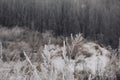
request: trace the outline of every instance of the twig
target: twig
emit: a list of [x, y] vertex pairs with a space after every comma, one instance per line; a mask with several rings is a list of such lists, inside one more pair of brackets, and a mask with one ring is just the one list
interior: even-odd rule
[[2, 52], [2, 42], [0, 40], [0, 48], [1, 60], [3, 59]]
[[32, 67], [34, 70], [35, 76], [37, 80], [41, 80], [37, 72], [37, 70], [35, 66], [34, 66], [25, 52], [23, 52], [26, 58], [26, 59]]

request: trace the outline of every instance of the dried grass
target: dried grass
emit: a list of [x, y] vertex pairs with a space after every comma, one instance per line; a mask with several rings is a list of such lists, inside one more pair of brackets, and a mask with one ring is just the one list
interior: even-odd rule
[[[71, 35], [71, 38], [67, 38], [63, 40], [61, 38], [57, 38], [57, 39], [47, 32], [45, 36], [44, 35], [45, 33], [34, 32], [30, 33], [35, 35], [33, 36], [25, 36], [30, 34], [29, 30], [17, 29], [19, 30], [14, 29], [10, 29], [4, 28], [5, 29], [0, 29], [0, 30], [5, 31], [6, 31], [7, 34], [5, 36], [5, 32], [0, 32], [0, 37], [1, 39], [6, 36], [9, 36], [8, 39], [6, 38], [4, 42], [2, 40], [0, 46], [2, 46], [0, 50], [1, 54], [0, 65], [0, 80], [119, 80], [120, 72], [119, 74], [120, 68], [120, 62], [118, 54], [118, 51], [108, 48], [99, 46], [99, 44], [84, 39], [81, 34], [76, 35], [75, 37]], [[11, 42], [9, 38], [10, 37], [12, 37], [13, 33], [18, 39], [22, 36], [25, 38], [17, 42], [13, 37]], [[21, 34], [22, 33], [26, 33], [26, 35]], [[45, 42], [44, 44], [44, 40], [48, 40]], [[14, 31], [18, 31], [19, 32], [14, 32]], [[6, 44], [4, 43], [9, 43], [10, 44]], [[28, 40], [31, 39], [33, 40]]]

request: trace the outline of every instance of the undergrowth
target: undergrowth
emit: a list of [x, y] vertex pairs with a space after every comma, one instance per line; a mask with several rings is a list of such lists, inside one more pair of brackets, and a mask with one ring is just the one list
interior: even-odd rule
[[32, 31], [28, 29], [24, 29], [16, 27], [11, 29], [4, 28], [0, 28], [0, 41], [1, 39], [0, 46], [0, 80], [119, 80], [120, 78], [120, 73], [119, 50], [114, 50], [109, 47], [102, 46], [95, 42], [84, 39], [81, 34], [77, 34], [76, 36], [66, 37], [68, 38], [62, 37], [55, 37], [53, 36], [51, 31], [43, 33], [40, 33], [36, 31]]

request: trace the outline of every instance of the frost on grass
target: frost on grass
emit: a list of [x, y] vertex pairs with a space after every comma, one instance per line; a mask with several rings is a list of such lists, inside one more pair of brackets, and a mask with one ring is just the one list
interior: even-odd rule
[[[10, 33], [10, 30], [8, 30], [11, 35], [14, 33], [14, 34], [18, 40], [19, 38], [17, 37], [22, 35], [24, 40], [20, 40], [16, 42], [12, 42], [13, 40], [8, 44], [3, 44], [2, 41], [0, 46], [2, 46], [0, 50], [1, 54], [0, 65], [0, 80], [94, 80], [99, 80], [97, 79], [104, 80], [110, 80], [117, 79], [120, 73], [119, 74], [120, 69], [120, 65], [119, 58], [115, 55], [116, 51], [111, 49], [109, 50], [105, 47], [99, 45], [99, 44], [92, 41], [89, 41], [83, 38], [81, 34], [77, 34], [76, 36], [71, 36], [71, 38], [66, 38], [62, 43], [57, 41], [61, 41], [61, 40], [53, 38], [53, 36], [51, 35], [46, 35], [49, 33], [38, 34], [42, 36], [38, 36], [37, 34], [37, 43], [39, 41], [41, 45], [37, 48], [33, 48], [37, 46], [33, 44], [36, 43], [36, 39], [35, 42], [31, 43], [32, 41], [25, 38], [21, 33], [25, 33], [27, 35], [31, 33], [27, 33], [23, 31], [25, 30], [19, 31], [17, 31], [19, 29], [15, 28], [16, 32], [14, 32]], [[8, 36], [5, 31], [4, 35]], [[26, 37], [28, 37], [32, 38], [34, 37], [28, 36]], [[41, 43], [45, 41], [45, 43], [46, 44]], [[6, 58], [8, 59], [6, 60], [2, 60]], [[25, 58], [23, 59], [21, 61], [21, 58]], [[46, 42], [47, 40], [48, 42], [47, 44]], [[1, 37], [0, 35], [1, 39], [3, 36]]]

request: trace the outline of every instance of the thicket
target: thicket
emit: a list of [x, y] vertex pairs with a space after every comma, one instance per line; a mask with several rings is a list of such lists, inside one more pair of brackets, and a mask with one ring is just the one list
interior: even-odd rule
[[68, 36], [72, 33], [75, 34], [79, 32], [83, 33], [84, 37], [99, 41], [107, 45], [111, 45], [114, 49], [115, 48], [118, 46], [118, 39], [120, 36], [120, 1], [118, 0], [0, 0], [0, 25], [5, 26], [12, 27], [17, 25], [18, 26], [23, 27], [25, 26], [30, 28], [33, 29], [37, 30], [41, 32], [48, 30], [53, 30], [57, 36], [58, 35]]

